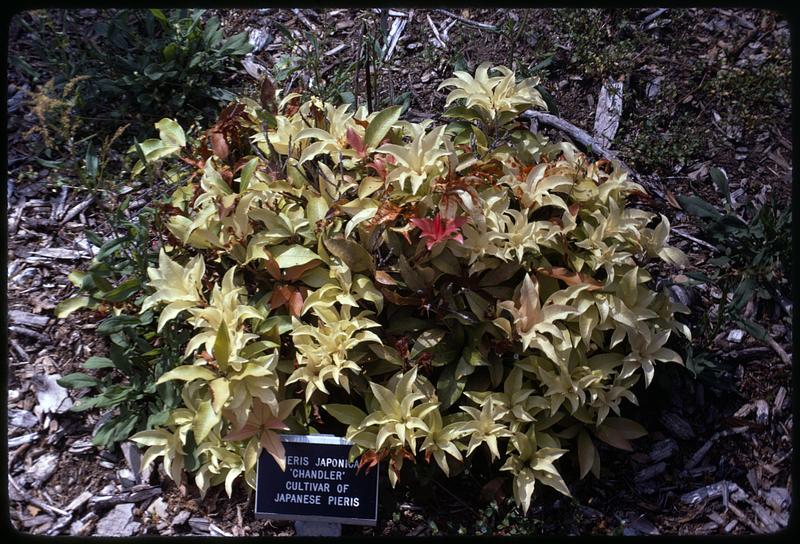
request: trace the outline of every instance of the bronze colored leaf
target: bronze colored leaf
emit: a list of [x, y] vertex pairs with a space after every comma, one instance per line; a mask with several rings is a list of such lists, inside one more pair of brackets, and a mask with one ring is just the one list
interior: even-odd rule
[[536, 271], [550, 277], [564, 281], [567, 285], [580, 285], [589, 284], [588, 291], [593, 291], [603, 289], [603, 284], [597, 280], [586, 274], [582, 273], [578, 273], [563, 267], [554, 267], [550, 268], [542, 267], [538, 267]]
[[299, 280], [302, 275], [306, 272], [314, 268], [323, 262], [318, 259], [315, 259], [311, 261], [302, 265], [290, 267], [284, 270], [284, 279], [287, 281], [295, 281]]
[[394, 304], [400, 305], [411, 306], [418, 306], [422, 300], [417, 297], [408, 297], [402, 296], [393, 291], [386, 288], [380, 288], [381, 293], [383, 294], [385, 298]]
[[342, 238], [324, 239], [324, 246], [335, 256], [345, 263], [352, 272], [359, 272], [367, 270], [372, 267], [372, 259], [369, 253], [359, 244], [351, 240], [347, 240]]
[[272, 277], [273, 279], [277, 280], [281, 280], [281, 270], [279, 265], [272, 255], [269, 252], [265, 251], [266, 256], [265, 263], [265, 267], [267, 271]]
[[300, 317], [302, 313], [302, 309], [304, 304], [304, 299], [302, 293], [297, 288], [292, 288], [292, 292], [288, 302], [288, 307], [291, 315], [296, 317]]
[[217, 131], [213, 131], [209, 133], [209, 137], [214, 154], [222, 160], [226, 160], [229, 154], [229, 148], [224, 136], [221, 132]]
[[397, 283], [392, 276], [385, 271], [381, 270], [377, 270], [375, 273], [375, 280], [379, 283], [385, 285], [396, 285]]
[[372, 227], [381, 224], [386, 224], [393, 223], [402, 211], [403, 208], [387, 200], [382, 202], [375, 214], [372, 218], [365, 223], [367, 226]]
[[265, 110], [274, 115], [278, 114], [278, 109], [276, 99], [275, 100], [276, 92], [275, 87], [269, 77], [265, 76], [262, 80], [260, 90], [260, 104]]
[[293, 289], [289, 286], [283, 285], [274, 289], [272, 295], [270, 302], [270, 306], [273, 310], [281, 307], [288, 303], [293, 294]]

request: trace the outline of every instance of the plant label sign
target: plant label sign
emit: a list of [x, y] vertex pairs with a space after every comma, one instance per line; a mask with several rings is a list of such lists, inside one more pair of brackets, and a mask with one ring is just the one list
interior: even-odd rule
[[367, 473], [363, 470], [357, 474], [359, 464], [358, 459], [351, 463], [348, 458], [351, 443], [342, 438], [330, 435], [281, 435], [280, 438], [285, 448], [286, 470], [282, 471], [272, 456], [262, 449], [257, 468], [257, 481], [255, 501], [255, 514], [257, 518], [270, 519], [312, 521], [358, 525], [377, 525], [378, 476], [380, 467], [374, 467]]

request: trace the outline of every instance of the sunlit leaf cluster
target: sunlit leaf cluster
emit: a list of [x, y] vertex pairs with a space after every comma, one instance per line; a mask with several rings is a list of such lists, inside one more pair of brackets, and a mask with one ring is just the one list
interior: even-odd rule
[[161, 120], [159, 139], [143, 143], [139, 171], [159, 163], [164, 175], [177, 185], [167, 209], [169, 240], [151, 277], [145, 308], [160, 309], [159, 328], [176, 319], [195, 328], [181, 364], [160, 379], [184, 381], [184, 407], [175, 411], [167, 424], [132, 438], [147, 446], [146, 462], [163, 455], [167, 473], [177, 481], [184, 467], [202, 489], [243, 476], [251, 486], [259, 444], [283, 464], [284, 453], [276, 431], [342, 433], [355, 444], [350, 454], [371, 467], [382, 460], [394, 485], [405, 462], [434, 463], [450, 476], [480, 453], [513, 475], [515, 500], [527, 511], [537, 483], [570, 493], [556, 465], [573, 456], [581, 476], [601, 470], [596, 440], [624, 449], [645, 430], [620, 414], [623, 400], [636, 404], [633, 386], [641, 377], [649, 385], [657, 363], [682, 360], [668, 345], [673, 337], [690, 333], [674, 316], [687, 310], [654, 290], [646, 264], [654, 257], [679, 266], [686, 256], [667, 245], [669, 226], [666, 218], [631, 206], [631, 199], [646, 197], [644, 189], [607, 161], [593, 162], [569, 143], [555, 142], [529, 131], [519, 116], [526, 109], [545, 106], [533, 80], [517, 81], [512, 71], [483, 64], [474, 75], [458, 72], [446, 82], [449, 124], [401, 121], [398, 107], [370, 113], [290, 95], [231, 103], [212, 128], [191, 138], [174, 122]]

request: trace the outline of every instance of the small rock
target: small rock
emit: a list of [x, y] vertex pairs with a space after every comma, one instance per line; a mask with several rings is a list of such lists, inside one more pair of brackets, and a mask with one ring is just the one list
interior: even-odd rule
[[136, 481], [135, 483], [142, 483], [141, 463], [142, 455], [138, 445], [131, 441], [127, 441], [120, 445], [124, 457]]
[[105, 460], [101, 460], [98, 464], [100, 466], [109, 469], [113, 469], [115, 468], [115, 464]]
[[21, 428], [30, 428], [34, 426], [38, 423], [38, 419], [34, 414], [27, 410], [11, 409], [9, 412], [9, 425]]
[[190, 512], [186, 510], [183, 510], [175, 516], [172, 521], [172, 526], [178, 526], [182, 525], [187, 522], [191, 516]]
[[646, 94], [648, 99], [654, 99], [660, 92], [661, 87], [661, 83], [664, 79], [663, 76], [658, 76], [650, 80], [646, 85]]
[[146, 510], [151, 516], [157, 516], [159, 520], [165, 520], [168, 514], [167, 505], [162, 497], [157, 497], [153, 502]]
[[745, 331], [738, 329], [733, 329], [728, 333], [727, 337], [727, 341], [733, 343], [737, 343], [735, 344], [741, 343], [745, 335]]
[[39, 408], [43, 413], [64, 413], [73, 405], [72, 401], [69, 397], [67, 390], [58, 384], [57, 380], [61, 378], [61, 374], [51, 374], [43, 376], [38, 375], [33, 377], [32, 381], [37, 391], [36, 396]]
[[27, 472], [28, 479], [33, 482], [35, 487], [40, 487], [56, 472], [59, 455], [57, 454], [48, 454], [50, 453], [41, 455]]
[[95, 535], [100, 536], [111, 536], [120, 537], [133, 536], [140, 529], [141, 523], [133, 520], [133, 504], [121, 504], [116, 506], [105, 516], [97, 523]]
[[766, 424], [768, 420], [769, 416], [769, 408], [768, 403], [764, 400], [757, 400], [755, 404], [756, 410], [756, 423], [761, 424]]
[[124, 468], [117, 471], [117, 476], [123, 488], [128, 488], [133, 486], [137, 483], [133, 473], [131, 470]]
[[272, 35], [267, 29], [250, 29], [248, 36], [248, 41], [252, 47], [251, 53], [256, 53], [274, 41]]
[[666, 411], [659, 414], [659, 420], [666, 429], [674, 436], [679, 439], [688, 440], [694, 438], [695, 434], [690, 424], [684, 419], [676, 413]]
[[724, 532], [729, 533], [733, 530], [738, 523], [738, 519], [733, 519], [723, 528]]

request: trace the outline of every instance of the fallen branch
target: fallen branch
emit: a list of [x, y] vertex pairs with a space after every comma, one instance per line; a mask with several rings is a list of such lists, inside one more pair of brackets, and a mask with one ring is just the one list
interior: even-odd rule
[[792, 359], [790, 355], [770, 336], [765, 336], [764, 342], [775, 351], [785, 365], [792, 366]]
[[620, 159], [616, 153], [604, 147], [594, 138], [582, 129], [560, 118], [548, 113], [534, 110], [527, 110], [520, 115], [558, 129], [565, 133], [591, 152], [617, 163], [629, 175], [643, 185], [650, 192], [665, 202], [666, 198], [662, 192], [633, 171], [625, 162]]
[[667, 11], [667, 8], [659, 8], [652, 13], [645, 17], [642, 23], [643, 28], [645, 26], [660, 16]]
[[455, 19], [465, 24], [478, 28], [494, 32], [499, 32], [498, 27], [484, 23], [477, 22], [455, 14], [447, 10], [443, 9], [436, 9], [435, 11], [442, 13]]

